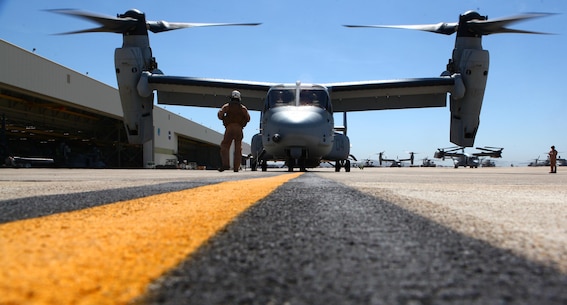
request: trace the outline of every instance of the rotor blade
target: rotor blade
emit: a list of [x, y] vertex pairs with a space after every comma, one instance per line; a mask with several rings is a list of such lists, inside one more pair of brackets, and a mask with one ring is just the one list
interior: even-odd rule
[[262, 24], [260, 23], [183, 23], [177, 22], [155, 21], [148, 21], [147, 23], [148, 29], [154, 33], [158, 33], [166, 31], [174, 30], [178, 29], [195, 27], [218, 26], [254, 26]]
[[445, 148], [447, 149], [446, 152], [454, 152], [460, 150], [464, 150], [463, 148], [459, 147], [455, 147], [453, 148]]
[[402, 29], [417, 30], [431, 32], [441, 34], [450, 35], [456, 32], [459, 23], [445, 23], [441, 22], [436, 24], [411, 25], [344, 25], [345, 27], [356, 28], [383, 28]]
[[553, 13], [527, 13], [523, 14], [486, 20], [471, 20], [467, 22], [467, 25], [475, 32], [482, 35], [485, 35], [501, 33], [511, 33], [534, 34], [550, 34], [548, 33], [522, 30], [510, 29], [506, 27], [506, 26], [523, 21], [530, 19], [538, 18], [553, 15]]
[[[475, 33], [481, 35], [486, 35], [500, 33], [512, 33], [535, 34], [549, 34], [549, 33], [512, 29], [505, 27], [512, 24], [530, 19], [544, 17], [555, 14], [552, 13], [527, 13], [508, 17], [504, 17], [486, 20], [480, 20], [476, 19], [467, 21], [466, 26]], [[458, 28], [458, 23], [445, 23], [441, 22], [436, 24], [408, 25], [344, 25], [345, 27], [358, 28], [383, 28], [404, 29], [426, 31], [441, 34], [450, 35], [456, 32]]]
[[76, 17], [98, 23], [102, 27], [96, 28], [83, 30], [71, 32], [61, 33], [64, 34], [75, 34], [79, 33], [100, 32], [122, 33], [126, 32], [136, 26], [137, 20], [129, 17], [125, 18], [119, 18], [100, 14], [77, 10], [69, 9], [55, 9], [51, 10], [47, 10], [47, 11]]
[[505, 148], [497, 147], [485, 146], [485, 148], [491, 149], [500, 150], [500, 151], [504, 149]]

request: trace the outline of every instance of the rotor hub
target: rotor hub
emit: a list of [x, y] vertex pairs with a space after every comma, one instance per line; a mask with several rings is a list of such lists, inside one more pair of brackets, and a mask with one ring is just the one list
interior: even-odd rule
[[136, 9], [132, 9], [127, 11], [123, 14], [118, 14], [117, 17], [120, 18], [132, 18], [136, 19], [145, 18], [145, 14], [142, 12]]
[[468, 11], [461, 15], [460, 15], [459, 19], [459, 23], [457, 31], [457, 37], [480, 37], [483, 35], [477, 31], [476, 32], [472, 26], [470, 26], [469, 21], [477, 20], [482, 21], [487, 20], [487, 16], [481, 16], [478, 12], [474, 11]]
[[131, 20], [135, 22], [135, 25], [129, 28], [124, 28], [123, 34], [127, 36], [132, 35], [147, 35], [147, 28], [145, 14], [137, 9], [132, 9], [127, 11], [123, 14], [118, 14], [117, 17], [123, 19], [127, 20]]

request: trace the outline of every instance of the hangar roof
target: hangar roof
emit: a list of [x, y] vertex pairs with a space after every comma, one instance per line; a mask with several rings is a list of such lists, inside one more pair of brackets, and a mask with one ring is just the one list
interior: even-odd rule
[[123, 114], [117, 89], [54, 62], [0, 39], [0, 65], [3, 71], [0, 75], [0, 85], [4, 87], [11, 87], [17, 91], [25, 88], [27, 94], [31, 94], [39, 98], [86, 110], [115, 118], [121, 118]]
[[[16, 122], [15, 126], [8, 126], [9, 132], [23, 132], [32, 129], [36, 135], [40, 133], [48, 133], [54, 136], [72, 133], [83, 133], [88, 129], [97, 136], [110, 134], [105, 128], [109, 128], [117, 123], [121, 124], [123, 113], [119, 93], [117, 89], [59, 64], [0, 39], [0, 65], [3, 73], [0, 73], [0, 114], [5, 114], [8, 122]], [[168, 128], [173, 128], [174, 132], [196, 140], [213, 144], [218, 144], [222, 138], [222, 134], [180, 117]], [[175, 115], [158, 107], [154, 107], [154, 123], [155, 127], [171, 124], [170, 117]], [[77, 137], [86, 136], [77, 134]]]

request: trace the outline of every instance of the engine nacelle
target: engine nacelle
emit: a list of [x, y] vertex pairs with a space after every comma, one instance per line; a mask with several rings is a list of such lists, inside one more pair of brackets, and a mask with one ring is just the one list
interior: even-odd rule
[[137, 89], [138, 82], [143, 71], [149, 68], [144, 59], [148, 55], [149, 47], [146, 52], [138, 47], [124, 47], [115, 49], [115, 62], [116, 74], [122, 106], [124, 123], [127, 133], [129, 143], [136, 144], [142, 144], [152, 139], [153, 133], [153, 93], [146, 97], [140, 96]]
[[350, 141], [348, 137], [344, 134], [335, 132], [333, 139], [333, 145], [331, 151], [327, 155], [323, 157], [323, 159], [332, 161], [343, 160], [348, 159], [350, 152]]
[[489, 56], [488, 51], [480, 49], [464, 49], [459, 52], [459, 60], [457, 69], [461, 75], [465, 88], [465, 93], [462, 98], [458, 98], [451, 95], [450, 106], [451, 115], [450, 136], [450, 141], [455, 144], [462, 147], [473, 147], [475, 138], [480, 122], [480, 114], [488, 75], [489, 61]]

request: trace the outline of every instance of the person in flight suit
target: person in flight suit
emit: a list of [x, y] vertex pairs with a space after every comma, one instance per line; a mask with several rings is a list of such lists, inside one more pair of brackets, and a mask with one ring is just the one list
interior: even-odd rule
[[243, 129], [250, 120], [250, 116], [246, 107], [241, 102], [241, 95], [239, 91], [234, 90], [231, 95], [230, 101], [222, 106], [222, 107], [218, 112], [218, 118], [223, 121], [223, 125], [225, 126], [225, 131], [220, 150], [222, 165], [219, 169], [221, 172], [230, 168], [229, 151], [231, 144], [234, 140], [234, 153], [233, 166], [234, 172], [238, 172], [241, 163], [242, 149]]
[[558, 152], [555, 150], [555, 146], [551, 146], [551, 149], [549, 153], [548, 152], [550, 164], [550, 173], [556, 173], [557, 168], [556, 164], [557, 160], [557, 156]]

